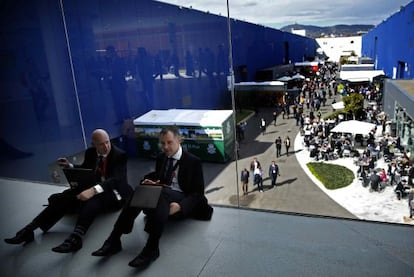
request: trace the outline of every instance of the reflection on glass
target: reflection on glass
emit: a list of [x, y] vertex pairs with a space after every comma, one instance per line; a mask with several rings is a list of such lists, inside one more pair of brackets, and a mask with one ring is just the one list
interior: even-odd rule
[[[285, 33], [278, 30], [182, 7], [154, 1], [121, 1], [87, 0], [62, 1], [63, 7], [45, 0], [28, 1], [17, 0], [16, 4], [2, 13], [0, 30], [5, 35], [1, 46], [3, 62], [0, 75], [1, 95], [1, 151], [0, 176], [43, 181], [51, 181], [49, 168], [58, 156], [72, 156], [84, 150], [83, 133], [87, 134], [97, 127], [105, 128], [113, 137], [114, 141], [126, 150], [131, 158], [143, 156], [146, 150], [151, 157], [158, 149], [157, 139], [159, 128], [148, 126], [134, 126], [133, 121], [151, 110], [186, 109], [219, 110], [235, 110], [235, 103], [230, 91], [235, 83], [256, 81], [257, 73], [274, 66], [303, 61], [304, 57], [312, 56], [317, 47], [314, 40]], [[199, 126], [181, 126], [184, 146], [209, 161], [228, 161], [238, 154], [239, 147], [234, 145], [236, 115], [220, 126], [209, 125]], [[241, 159], [249, 158], [264, 152], [264, 143], [250, 149]], [[400, 128], [404, 133], [403, 142], [408, 142], [409, 126], [405, 125]], [[237, 187], [238, 169], [236, 169], [233, 194]], [[258, 124], [252, 119], [247, 127]], [[24, 171], [15, 171], [15, 167], [28, 169]], [[232, 197], [231, 205], [240, 205], [235, 201]], [[82, 114], [78, 112], [77, 96]], [[246, 133], [246, 143], [250, 138], [250, 134]], [[80, 118], [85, 123], [82, 129]], [[61, 23], [64, 15], [66, 24]]]

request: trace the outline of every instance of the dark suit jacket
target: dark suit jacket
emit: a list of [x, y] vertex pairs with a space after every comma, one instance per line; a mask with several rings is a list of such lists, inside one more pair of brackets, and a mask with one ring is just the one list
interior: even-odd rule
[[[127, 176], [127, 156], [125, 152], [114, 145], [111, 145], [111, 150], [106, 158], [107, 159], [106, 166], [106, 179], [101, 185], [104, 190], [112, 193], [113, 189], [117, 190], [123, 199], [127, 199], [132, 192], [132, 188], [128, 185]], [[84, 160], [82, 164], [78, 165], [73, 165], [76, 167], [96, 169], [96, 165], [98, 157], [97, 156], [96, 148], [92, 147], [85, 150]]]
[[279, 168], [277, 164], [276, 163], [274, 170], [275, 168], [275, 173], [273, 173], [273, 166], [271, 165], [270, 164], [268, 172], [269, 176], [272, 176], [272, 174], [279, 175]]
[[[180, 203], [182, 213], [184, 217], [192, 217], [197, 219], [206, 220], [211, 219], [213, 208], [207, 204], [208, 202], [204, 194], [205, 187], [202, 166], [200, 159], [187, 151], [183, 150], [181, 159], [178, 162], [178, 183], [185, 196]], [[162, 154], [157, 157], [156, 166], [155, 178], [160, 180], [160, 175], [164, 169], [167, 158], [165, 154]]]

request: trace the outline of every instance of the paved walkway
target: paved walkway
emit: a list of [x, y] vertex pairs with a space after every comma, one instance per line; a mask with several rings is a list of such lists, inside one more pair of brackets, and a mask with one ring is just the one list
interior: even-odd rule
[[[147, 236], [143, 229], [145, 219], [143, 215], [136, 218], [133, 232], [122, 237], [123, 251], [109, 258], [100, 259], [89, 254], [100, 247], [108, 235], [119, 213], [110, 213], [100, 216], [94, 221], [83, 242], [83, 248], [72, 254], [54, 254], [50, 249], [63, 241], [73, 229], [76, 217], [66, 217], [59, 221], [48, 233], [36, 232], [35, 242], [25, 245], [8, 245], [1, 241], [0, 254], [1, 265], [0, 272], [1, 277], [20, 277], [35, 276], [50, 277], [63, 276], [72, 277], [97, 276], [101, 277], [124, 276], [198, 276], [202, 277], [229, 276], [337, 276], [374, 277], [403, 276], [414, 276], [414, 251], [412, 247], [414, 243], [412, 228], [395, 224], [380, 224], [355, 220], [287, 215], [278, 213], [258, 212], [252, 210], [215, 207], [212, 221], [189, 220], [168, 224], [160, 242], [160, 257], [146, 270], [138, 271], [128, 266], [128, 261], [135, 257], [145, 243]], [[12, 235], [35, 216], [49, 195], [63, 190], [57, 186], [0, 178], [0, 195], [3, 208], [0, 212], [0, 237], [4, 238]], [[262, 195], [266, 196], [271, 194], [267, 191]]]
[[[257, 116], [249, 117], [244, 139], [240, 146], [240, 156], [236, 166], [236, 161], [225, 163], [211, 163], [207, 162], [203, 163], [206, 185], [206, 195], [212, 205], [239, 206], [244, 208], [261, 209], [276, 211], [347, 218], [357, 218], [355, 216], [332, 199], [313, 182], [303, 170], [296, 157], [294, 146], [295, 138], [299, 131], [295, 118], [282, 119], [282, 115], [278, 116], [276, 126], [273, 125], [272, 118], [273, 108], [262, 108]], [[266, 178], [269, 164], [275, 159], [279, 166], [281, 175], [278, 179], [276, 188], [270, 188], [270, 179], [264, 179], [264, 192], [260, 193], [252, 184], [252, 177], [250, 178], [248, 195], [243, 197], [239, 180], [239, 173], [244, 167], [248, 168], [254, 156], [261, 162]], [[144, 174], [154, 170], [154, 162], [146, 159], [129, 159], [128, 175], [131, 186], [137, 184]], [[283, 140], [288, 134], [292, 143], [291, 155], [287, 156], [283, 145], [282, 149], [282, 156], [276, 159], [274, 139], [279, 135]], [[268, 124], [265, 136], [260, 133], [259, 121], [263, 116]], [[325, 107], [320, 108], [323, 113], [331, 112], [331, 99], [329, 99]], [[305, 109], [305, 113], [310, 112]]]
[[[302, 168], [309, 159], [303, 157], [301, 139], [296, 139], [299, 129], [294, 118], [282, 119], [282, 115], [278, 117], [276, 126], [273, 125], [272, 118], [273, 109], [263, 107], [258, 115], [249, 118], [245, 135], [245, 140], [241, 143], [239, 160], [226, 163], [211, 163], [205, 162], [203, 165], [206, 184], [206, 194], [210, 202], [214, 205], [233, 206], [237, 207], [304, 214], [328, 216], [346, 218], [357, 218], [357, 213], [351, 213], [356, 207], [345, 209], [346, 205], [340, 201], [334, 197], [318, 184], [310, 173]], [[249, 168], [250, 162], [256, 156], [262, 165], [266, 178], [268, 167], [273, 159], [279, 164], [281, 176], [277, 179], [277, 188], [270, 188], [270, 179], [264, 179], [264, 192], [260, 193], [252, 184], [252, 176], [250, 179], [248, 195], [243, 197], [239, 180], [240, 171], [245, 167]], [[144, 174], [154, 170], [154, 161], [146, 159], [130, 159], [128, 165], [128, 177], [131, 185], [137, 184]], [[292, 142], [291, 155], [286, 156], [285, 148], [282, 146], [282, 156], [276, 159], [274, 139], [279, 135], [283, 140], [288, 134]], [[260, 134], [259, 121], [263, 116], [269, 124], [265, 135]], [[332, 99], [329, 99], [325, 107], [320, 108], [324, 114], [330, 113]], [[305, 107], [305, 113], [309, 112]], [[300, 163], [297, 158], [301, 159]]]
[[[203, 164], [208, 184], [206, 191], [209, 201], [213, 204], [237, 206], [249, 208], [327, 216], [350, 218], [357, 218], [333, 200], [314, 183], [303, 170], [295, 155], [294, 142], [299, 129], [294, 118], [282, 119], [282, 115], [278, 117], [276, 126], [273, 125], [272, 118], [273, 109], [263, 107], [257, 116], [251, 117], [248, 121], [245, 139], [240, 145], [240, 157], [238, 161], [229, 163], [225, 165]], [[275, 159], [282, 175], [278, 177], [276, 188], [270, 188], [270, 179], [264, 179], [264, 192], [260, 193], [252, 184], [252, 178], [250, 178], [248, 195], [242, 196], [240, 181], [238, 191], [236, 181], [239, 177], [239, 172], [245, 167], [249, 169], [250, 162], [255, 156], [261, 162], [266, 178], [269, 164]], [[287, 156], [283, 145], [282, 150], [282, 156], [276, 159], [274, 139], [279, 136], [283, 139], [288, 135], [292, 140], [291, 154]], [[265, 135], [260, 134], [259, 121], [263, 116], [268, 124]], [[330, 112], [330, 100], [328, 105], [322, 108], [322, 112]], [[241, 196], [238, 200], [238, 192]]]

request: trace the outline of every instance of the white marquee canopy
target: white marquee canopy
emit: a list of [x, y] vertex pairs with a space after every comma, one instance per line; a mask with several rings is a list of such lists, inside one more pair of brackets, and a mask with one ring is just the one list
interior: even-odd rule
[[372, 123], [365, 122], [356, 120], [348, 120], [350, 121], [345, 121], [341, 122], [333, 128], [330, 132], [342, 133], [346, 133], [367, 135], [374, 129], [376, 125]]

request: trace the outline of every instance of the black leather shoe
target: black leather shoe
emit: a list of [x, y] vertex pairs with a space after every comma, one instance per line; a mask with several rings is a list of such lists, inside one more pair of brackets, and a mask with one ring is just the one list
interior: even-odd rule
[[8, 238], [4, 239], [5, 242], [9, 244], [15, 244], [28, 243], [33, 241], [34, 239], [34, 232], [28, 229], [25, 229], [25, 228], [17, 232], [15, 236], [11, 238]]
[[129, 266], [137, 268], [145, 268], [149, 266], [151, 262], [155, 261], [159, 256], [160, 255], [159, 250], [158, 248], [154, 249], [150, 249], [146, 247], [144, 247], [144, 248], [139, 255], [128, 263]]
[[73, 235], [70, 236], [70, 237], [66, 239], [63, 243], [56, 247], [52, 248], [52, 251], [59, 253], [67, 253], [74, 252], [82, 248], [82, 240], [79, 236]]
[[121, 251], [122, 250], [122, 246], [120, 241], [114, 241], [106, 240], [101, 248], [91, 253], [92, 256], [108, 256], [113, 255]]

